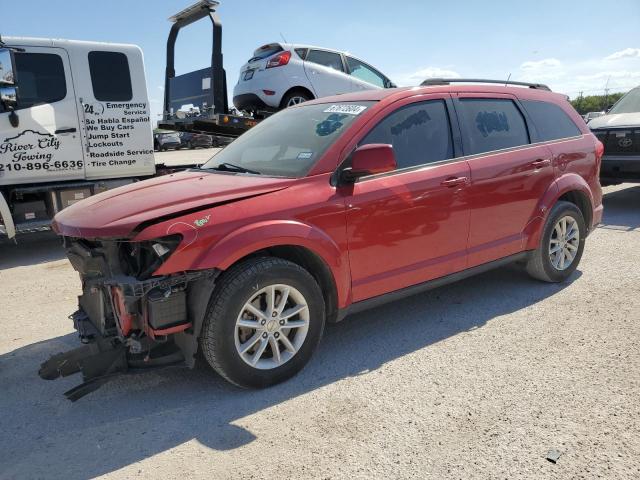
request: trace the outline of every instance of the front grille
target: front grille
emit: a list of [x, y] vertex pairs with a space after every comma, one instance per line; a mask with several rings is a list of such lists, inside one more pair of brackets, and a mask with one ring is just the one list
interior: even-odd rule
[[593, 132], [596, 136], [604, 145], [605, 150], [604, 155], [608, 156], [612, 155], [619, 156], [629, 155], [634, 156], [640, 155], [640, 128], [621, 128], [623, 129], [595, 130]]

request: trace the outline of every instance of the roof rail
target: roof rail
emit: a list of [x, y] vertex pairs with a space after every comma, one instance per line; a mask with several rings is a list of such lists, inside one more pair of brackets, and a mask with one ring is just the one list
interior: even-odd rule
[[545, 84], [522, 82], [518, 81], [506, 80], [478, 79], [450, 78], [429, 78], [422, 82], [421, 86], [425, 86], [448, 85], [452, 83], [484, 83], [495, 84], [512, 85], [525, 86], [534, 89], [550, 91], [552, 90]]

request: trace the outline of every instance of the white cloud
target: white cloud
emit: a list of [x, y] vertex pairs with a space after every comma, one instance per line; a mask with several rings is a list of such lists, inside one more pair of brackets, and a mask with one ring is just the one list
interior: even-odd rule
[[402, 72], [390, 76], [398, 86], [419, 86], [426, 78], [459, 78], [462, 76], [450, 66], [440, 67], [431, 66], [421, 68], [413, 72]]
[[562, 66], [562, 62], [557, 59], [553, 58], [548, 58], [543, 60], [535, 61], [527, 61], [521, 64], [520, 69], [523, 70], [537, 70], [549, 68], [558, 68]]
[[640, 57], [640, 48], [627, 48], [620, 51], [615, 52], [604, 59], [607, 60], [617, 60], [625, 58], [631, 58]]

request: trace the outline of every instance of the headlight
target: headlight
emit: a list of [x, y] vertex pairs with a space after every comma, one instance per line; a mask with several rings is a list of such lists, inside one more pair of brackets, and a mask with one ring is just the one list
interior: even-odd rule
[[121, 245], [121, 252], [122, 268], [125, 274], [136, 278], [139, 280], [145, 280], [151, 277], [156, 270], [166, 261], [179, 245], [182, 240], [182, 235], [173, 235], [149, 241], [137, 242], [123, 242]]

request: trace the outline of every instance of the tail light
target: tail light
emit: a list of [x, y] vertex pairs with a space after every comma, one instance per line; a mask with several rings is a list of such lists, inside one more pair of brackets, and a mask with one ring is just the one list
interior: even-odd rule
[[292, 55], [290, 51], [285, 51], [276, 55], [269, 60], [266, 66], [267, 69], [286, 65], [288, 64], [290, 60]]
[[597, 140], [596, 143], [596, 158], [599, 160], [601, 160], [604, 154], [604, 149], [605, 151], [604, 144], [599, 140]]

